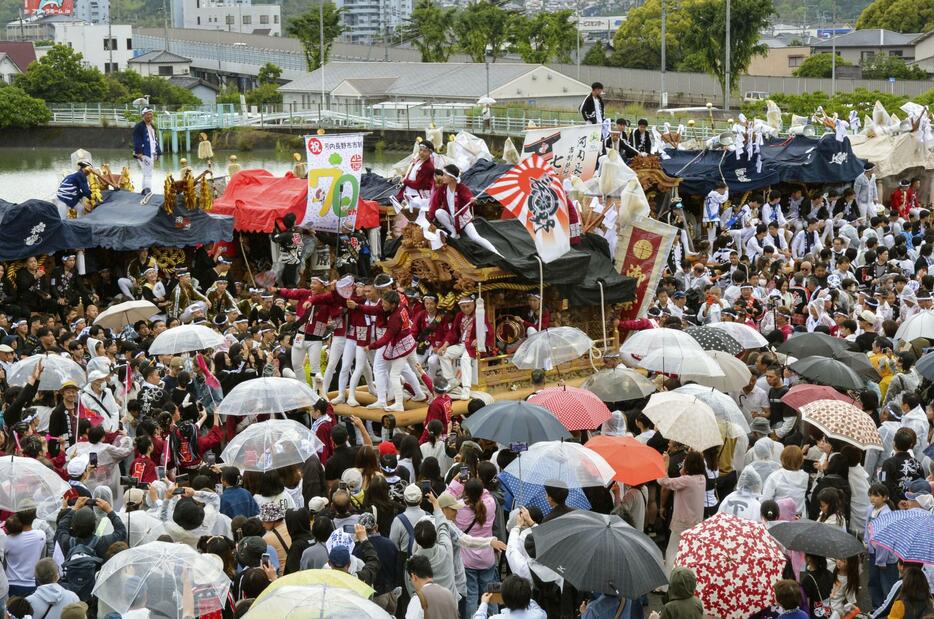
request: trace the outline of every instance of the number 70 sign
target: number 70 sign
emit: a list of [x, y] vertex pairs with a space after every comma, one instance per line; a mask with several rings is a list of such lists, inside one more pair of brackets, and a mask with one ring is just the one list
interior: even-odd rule
[[305, 136], [308, 165], [308, 192], [306, 212], [302, 223], [320, 231], [337, 232], [341, 229], [353, 229], [356, 217], [361, 174], [363, 167], [363, 134], [336, 134], [321, 136]]

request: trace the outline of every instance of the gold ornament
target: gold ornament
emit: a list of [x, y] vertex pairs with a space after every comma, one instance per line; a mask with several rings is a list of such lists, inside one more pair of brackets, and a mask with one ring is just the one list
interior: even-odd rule
[[641, 260], [645, 260], [651, 256], [653, 251], [653, 245], [648, 241], [644, 239], [639, 240], [633, 245], [632, 252], [635, 257]]

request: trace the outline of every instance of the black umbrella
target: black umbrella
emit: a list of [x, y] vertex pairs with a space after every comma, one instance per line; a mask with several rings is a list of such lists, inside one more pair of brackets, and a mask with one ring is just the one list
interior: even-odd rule
[[815, 383], [847, 390], [863, 390], [865, 380], [845, 363], [834, 359], [816, 356], [811, 356], [799, 360], [790, 365], [791, 370]]
[[721, 351], [734, 356], [738, 355], [743, 352], [744, 348], [736, 339], [723, 330], [705, 326], [689, 327], [686, 332], [698, 342], [704, 350], [714, 350]]
[[582, 510], [576, 510], [532, 529], [537, 561], [554, 570], [579, 590], [605, 593], [630, 599], [637, 598], [668, 582], [662, 567], [663, 559], [658, 546], [646, 535], [630, 526], [617, 516], [604, 515]]
[[877, 371], [872, 365], [868, 358], [864, 353], [852, 351], [839, 351], [833, 358], [846, 364], [858, 374], [862, 377], [871, 381], [876, 382], [882, 378]]
[[865, 550], [861, 542], [856, 538], [845, 531], [823, 523], [807, 520], [776, 523], [769, 529], [769, 533], [788, 550], [795, 550], [818, 556], [843, 559], [860, 554]]
[[522, 401], [514, 400], [504, 400], [485, 406], [467, 419], [461, 425], [470, 432], [473, 437], [491, 440], [503, 444], [518, 442], [530, 445], [537, 442], [557, 440], [564, 438], [571, 438], [571, 434], [550, 411], [542, 407]]
[[838, 352], [846, 350], [857, 350], [856, 344], [840, 338], [836, 338], [823, 333], [813, 332], [793, 336], [779, 346], [777, 350], [782, 353], [798, 358], [813, 356], [832, 357]]
[[934, 381], [934, 353], [927, 353], [916, 362], [914, 366], [921, 376], [931, 381]]

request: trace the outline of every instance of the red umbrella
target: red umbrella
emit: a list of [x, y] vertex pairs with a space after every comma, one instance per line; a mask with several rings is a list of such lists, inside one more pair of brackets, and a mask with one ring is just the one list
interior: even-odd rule
[[774, 602], [773, 583], [781, 578], [786, 559], [782, 547], [768, 532], [763, 524], [727, 514], [717, 514], [698, 525], [682, 533], [675, 565], [692, 569], [696, 575], [698, 594], [706, 613], [725, 619], [742, 619]]
[[630, 486], [634, 486], [664, 477], [667, 473], [662, 456], [654, 449], [629, 436], [613, 436], [599, 435], [586, 442], [585, 447], [600, 454], [610, 465], [616, 473], [613, 479]]
[[783, 403], [796, 410], [800, 409], [801, 406], [817, 400], [836, 400], [850, 404], [854, 403], [853, 399], [828, 386], [809, 384], [800, 384], [792, 387], [781, 399]]
[[533, 404], [547, 408], [569, 431], [594, 429], [610, 418], [611, 414], [607, 406], [596, 395], [589, 391], [574, 387], [561, 386], [546, 389], [530, 397], [528, 401]]

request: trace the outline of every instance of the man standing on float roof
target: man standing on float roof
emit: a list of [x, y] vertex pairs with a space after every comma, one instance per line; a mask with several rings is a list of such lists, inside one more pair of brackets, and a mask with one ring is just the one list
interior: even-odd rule
[[157, 137], [156, 130], [153, 124], [153, 110], [145, 107], [142, 111], [142, 120], [133, 127], [133, 156], [139, 163], [143, 177], [141, 193], [144, 197], [143, 201], [148, 203], [148, 197], [152, 190], [152, 176], [154, 163], [162, 154]]

